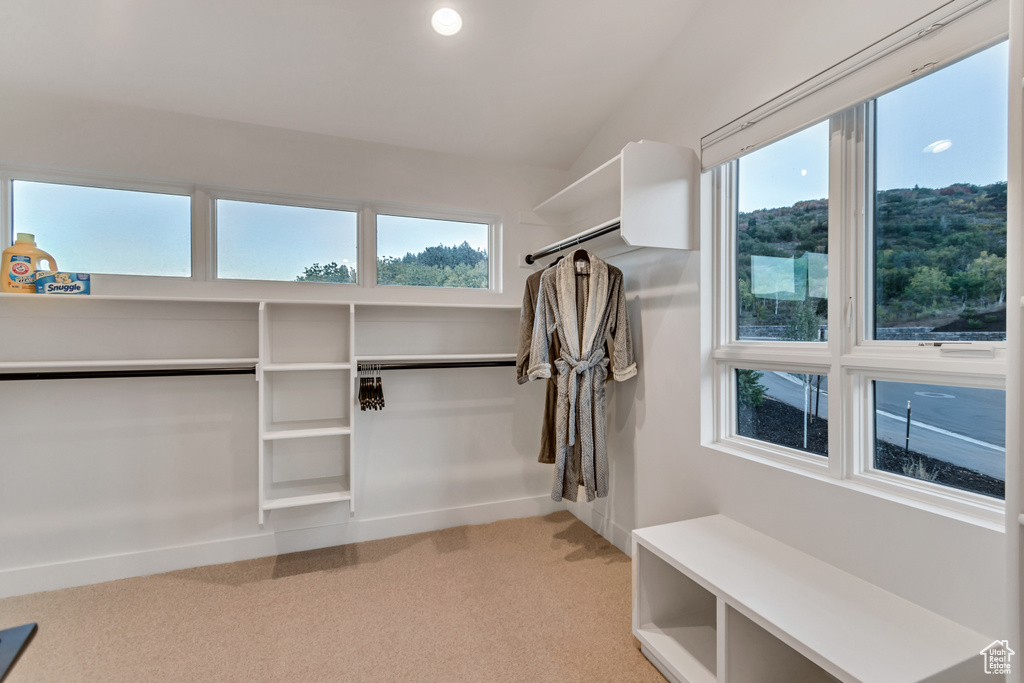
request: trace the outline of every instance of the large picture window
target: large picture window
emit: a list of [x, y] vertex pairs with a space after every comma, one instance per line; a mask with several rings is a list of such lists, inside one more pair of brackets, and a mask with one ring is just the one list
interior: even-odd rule
[[715, 443], [732, 451], [778, 461], [899, 495], [916, 504], [924, 503], [993, 520], [1001, 519], [1005, 482], [1005, 415], [1007, 110], [1008, 48], [1002, 42], [716, 168], [711, 175], [716, 189], [715, 234], [718, 287], [713, 364], [715, 371]]

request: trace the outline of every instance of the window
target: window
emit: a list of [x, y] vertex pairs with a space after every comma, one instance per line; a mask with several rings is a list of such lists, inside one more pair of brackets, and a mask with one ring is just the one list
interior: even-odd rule
[[972, 340], [1004, 340], [1006, 283], [1008, 52], [1005, 42], [879, 98], [875, 105], [874, 224], [874, 339]]
[[490, 287], [489, 252], [490, 227], [487, 223], [467, 222], [405, 216], [378, 214], [376, 227], [377, 261], [377, 285], [394, 285], [486, 289]]
[[736, 398], [737, 435], [743, 436], [825, 457], [828, 453], [828, 389], [826, 376], [783, 372], [762, 372], [750, 369], [736, 369]]
[[59, 268], [66, 271], [91, 273], [191, 277], [191, 197], [186, 195], [19, 180], [11, 182], [12, 212], [12, 233], [34, 233], [38, 246], [54, 256]]
[[875, 380], [874, 385], [874, 469], [1003, 499], [1005, 485], [1005, 391], [985, 388]]
[[358, 224], [356, 212], [329, 209], [218, 199], [216, 203], [217, 277], [225, 279], [266, 280], [279, 281], [357, 283], [357, 246]]
[[820, 341], [827, 337], [828, 213], [828, 122], [824, 122], [740, 159], [741, 180], [738, 184], [737, 245], [737, 291], [738, 339]]
[[[55, 173], [44, 169], [0, 167], [0, 199], [6, 203], [10, 221], [0, 222], [0, 248], [13, 244], [15, 233], [32, 233], [39, 248], [53, 255], [61, 270], [116, 277], [94, 281], [93, 294], [137, 295], [160, 296], [196, 295], [197, 289], [180, 281], [221, 281], [216, 287], [230, 297], [266, 296], [281, 283], [320, 283], [316, 296], [327, 294], [322, 283], [373, 286], [410, 286], [465, 291], [454, 298], [466, 298], [466, 292], [499, 292], [500, 224], [495, 216], [458, 211], [417, 215], [376, 211], [368, 202], [194, 186], [84, 172]], [[143, 284], [142, 279], [122, 276], [174, 278]]]
[[1005, 365], [1007, 122], [1008, 48], [1003, 42], [714, 169], [717, 298], [713, 362], [716, 412], [714, 442], [731, 451], [778, 461], [929, 504], [994, 520], [1001, 518], [1005, 476]]

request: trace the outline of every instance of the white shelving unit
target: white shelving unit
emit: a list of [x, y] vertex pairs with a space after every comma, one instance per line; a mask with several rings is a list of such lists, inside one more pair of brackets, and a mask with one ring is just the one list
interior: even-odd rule
[[605, 258], [644, 247], [693, 249], [699, 190], [699, 160], [692, 149], [644, 140], [627, 144], [621, 153], [533, 209], [540, 222], [557, 227], [565, 235], [562, 239], [539, 250], [547, 249], [567, 240], [575, 239], [597, 228], [619, 222], [620, 230], [587, 242], [586, 248]]
[[[0, 345], [0, 373], [254, 367], [258, 390], [258, 434], [257, 438], [258, 518], [262, 526], [270, 510], [334, 503], [348, 504], [350, 514], [355, 514], [354, 484], [360, 459], [352, 448], [358, 360], [384, 363], [512, 360], [518, 331], [519, 305], [445, 304], [279, 300], [0, 294], [0, 321], [13, 330], [20, 326], [33, 329], [31, 343]], [[89, 357], [76, 353], [75, 339], [91, 339]]]
[[968, 683], [987, 680], [980, 652], [994, 640], [975, 632], [723, 516], [717, 515], [633, 531], [633, 631], [646, 655], [669, 680], [684, 683], [784, 683], [811, 682]]
[[353, 304], [286, 304], [261, 302], [259, 306], [259, 337], [260, 361], [256, 369], [259, 386], [259, 524], [264, 524], [266, 512], [270, 510], [348, 501], [351, 513], [356, 512], [353, 494], [352, 421], [351, 417], [354, 358], [355, 313]]

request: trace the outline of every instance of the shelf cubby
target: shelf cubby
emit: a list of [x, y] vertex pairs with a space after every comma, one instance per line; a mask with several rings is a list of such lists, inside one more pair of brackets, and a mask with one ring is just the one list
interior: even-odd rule
[[635, 631], [644, 648], [659, 654], [666, 660], [661, 662], [664, 667], [669, 661], [673, 670], [692, 683], [715, 683], [717, 672], [717, 601], [715, 596], [645, 547], [640, 546], [634, 557], [637, 575], [637, 596], [635, 608]]
[[264, 443], [264, 454], [261, 511], [306, 505], [351, 501], [350, 473], [348, 469], [350, 444], [346, 434], [325, 436], [309, 436], [304, 438], [272, 440]]
[[732, 607], [722, 603], [722, 622], [726, 641], [723, 649], [722, 680], [731, 683], [835, 683], [839, 680]]
[[263, 372], [264, 422], [263, 438], [287, 438], [281, 435], [290, 430], [330, 429], [341, 430], [351, 426], [350, 370], [311, 370]]
[[520, 308], [473, 308], [357, 305], [355, 314], [356, 328], [356, 356], [377, 359], [390, 356], [467, 355], [490, 355], [503, 351], [515, 353], [515, 341], [518, 337]]
[[289, 304], [271, 303], [265, 304], [264, 357], [268, 367], [289, 364], [317, 365], [322, 364], [345, 364], [351, 361], [351, 306], [347, 304]]

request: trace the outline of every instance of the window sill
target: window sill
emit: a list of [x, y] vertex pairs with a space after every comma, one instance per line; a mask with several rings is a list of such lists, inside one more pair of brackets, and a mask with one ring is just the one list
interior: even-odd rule
[[990, 530], [1005, 533], [1005, 511], [1003, 502], [994, 500], [992, 505], [976, 505], [953, 497], [936, 494], [897, 482], [892, 482], [867, 475], [859, 475], [854, 479], [840, 479], [830, 476], [827, 466], [809, 463], [800, 458], [755, 451], [741, 442], [720, 441], [703, 444], [708, 448], [733, 456], [819, 481], [863, 494]]

